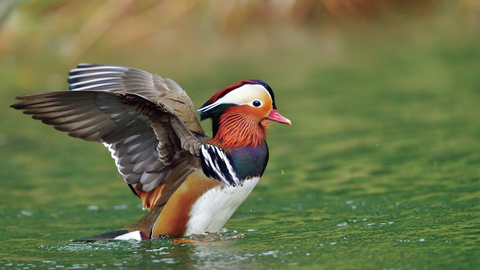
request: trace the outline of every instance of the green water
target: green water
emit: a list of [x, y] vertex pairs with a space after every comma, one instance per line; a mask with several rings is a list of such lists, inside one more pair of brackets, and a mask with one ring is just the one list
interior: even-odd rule
[[[253, 269], [288, 268], [347, 269], [476, 269], [480, 263], [480, 39], [474, 36], [440, 36], [424, 42], [385, 38], [371, 39], [372, 33], [364, 33], [365, 37], [358, 41], [359, 33], [348, 36], [343, 61], [327, 63], [313, 45], [302, 50], [288, 49], [266, 55], [250, 61], [233, 57], [217, 63], [207, 70], [192, 71], [185, 76], [168, 74], [188, 90], [197, 107], [224, 85], [246, 78], [261, 78], [274, 88], [278, 110], [293, 121], [292, 127], [273, 123], [269, 130], [270, 162], [260, 183], [227, 224], [228, 231], [202, 238], [189, 238], [193, 243], [174, 243], [173, 239], [139, 242], [71, 243], [71, 239], [92, 235], [128, 225], [143, 215], [139, 201], [122, 181], [107, 150], [103, 146], [73, 139], [9, 108], [16, 95], [49, 90], [45, 77], [53, 68], [40, 69], [43, 63], [29, 63], [16, 55], [1, 60], [0, 76], [3, 85], [0, 98], [0, 173], [2, 181], [0, 201], [0, 269], [64, 268], [68, 269], [145, 268]], [[55, 68], [64, 78], [67, 70]], [[155, 67], [137, 66], [155, 72]], [[25, 82], [25, 72], [33, 80]]]

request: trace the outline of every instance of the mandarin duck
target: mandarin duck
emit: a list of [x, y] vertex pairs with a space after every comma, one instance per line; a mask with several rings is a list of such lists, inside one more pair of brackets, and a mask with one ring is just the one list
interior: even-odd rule
[[199, 110], [201, 120], [211, 119], [213, 137], [209, 137], [202, 128], [196, 116], [193, 104], [183, 89], [173, 80], [129, 67], [105, 65], [81, 64], [69, 72], [70, 91], [48, 92], [18, 96], [19, 101], [11, 106], [73, 137], [102, 143], [109, 149], [121, 175], [135, 195], [141, 199], [144, 208], [149, 209], [148, 213], [135, 223], [121, 229], [76, 240], [80, 241], [123, 240], [133, 239], [144, 240], [168, 236], [176, 238], [190, 235], [218, 232], [255, 187], [266, 167], [269, 156], [266, 140], [267, 119], [291, 125], [291, 121], [281, 115], [276, 109], [273, 91], [269, 85], [259, 80], [245, 80], [227, 87], [212, 96]]

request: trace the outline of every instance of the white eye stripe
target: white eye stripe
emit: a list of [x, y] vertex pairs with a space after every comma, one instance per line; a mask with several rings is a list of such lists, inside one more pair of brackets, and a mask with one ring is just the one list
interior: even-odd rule
[[[219, 99], [215, 102], [198, 110], [204, 112], [212, 109], [222, 104], [248, 105], [253, 106], [253, 102], [256, 100], [259, 100], [258, 97], [261, 96], [262, 91], [265, 91], [271, 99], [270, 94], [267, 89], [263, 86], [259, 84], [246, 84], [228, 93], [224, 96]], [[261, 102], [262, 103], [260, 106], [264, 104]]]

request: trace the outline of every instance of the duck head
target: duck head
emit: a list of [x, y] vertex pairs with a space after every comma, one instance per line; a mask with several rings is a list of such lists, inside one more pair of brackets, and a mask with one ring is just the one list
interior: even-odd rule
[[243, 146], [250, 146], [255, 147], [261, 144], [266, 135], [265, 128], [266, 130], [268, 120], [291, 125], [291, 121], [280, 114], [277, 110], [275, 103], [273, 91], [269, 85], [262, 81], [258, 80], [247, 80], [228, 86], [217, 93], [213, 96], [199, 109], [201, 120], [212, 119], [213, 140], [209, 142], [212, 144], [218, 144], [223, 148], [227, 148]]

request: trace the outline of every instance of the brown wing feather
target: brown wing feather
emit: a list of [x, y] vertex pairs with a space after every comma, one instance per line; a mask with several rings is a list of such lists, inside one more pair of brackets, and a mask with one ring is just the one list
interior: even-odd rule
[[[135, 94], [84, 90], [77, 92], [57, 92], [28, 95], [18, 97], [21, 101], [11, 106], [17, 109], [22, 109], [27, 114], [33, 114], [33, 118], [40, 120], [73, 137], [103, 143], [110, 149], [120, 171], [123, 175], [126, 182], [138, 190], [145, 192], [152, 190], [165, 180], [175, 166], [174, 161], [180, 157], [179, 152], [196, 153], [189, 149], [183, 150], [181, 141], [170, 124], [171, 119], [176, 122], [179, 118], [172, 114], [173, 110], [162, 104], [156, 104]], [[196, 140], [191, 133], [186, 135], [182, 133], [184, 140]], [[196, 144], [199, 148], [201, 143], [197, 140]]]
[[[13, 105], [13, 108], [22, 110], [33, 117], [62, 131], [73, 137], [104, 143], [110, 150], [120, 172], [127, 183], [140, 192], [151, 193], [150, 197], [157, 203], [164, 204], [192, 170], [199, 169], [198, 153], [201, 143], [196, 137], [207, 136], [196, 119], [191, 101], [182, 89], [174, 82], [146, 72], [125, 67], [92, 65], [84, 64], [71, 71], [69, 80], [72, 91], [32, 94], [18, 97], [21, 101]], [[154, 192], [158, 186], [162, 186], [161, 192]]]
[[77, 69], [71, 70], [69, 80], [71, 84], [70, 89], [75, 91], [82, 90], [96, 90], [119, 91], [133, 93], [143, 96], [153, 101], [165, 104], [174, 110], [177, 115], [184, 125], [197, 137], [204, 137], [208, 136], [201, 126], [196, 116], [194, 106], [192, 102], [184, 90], [173, 80], [166, 78], [140, 70], [132, 68], [120, 66], [85, 64], [79, 64]]
[[203, 129], [200, 124], [196, 115], [195, 111], [194, 106], [190, 99], [185, 92], [177, 83], [170, 79], [166, 78], [162, 79], [159, 75], [153, 75], [153, 80], [156, 88], [159, 92], [161, 97], [160, 101], [165, 104], [172, 108], [185, 127], [186, 127], [197, 137], [206, 137], [208, 136]]

